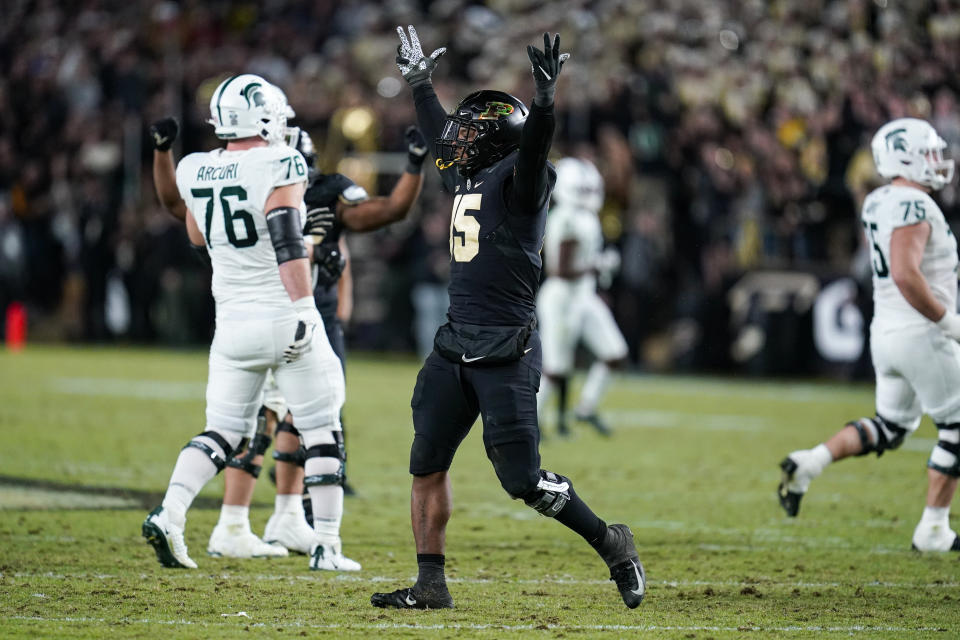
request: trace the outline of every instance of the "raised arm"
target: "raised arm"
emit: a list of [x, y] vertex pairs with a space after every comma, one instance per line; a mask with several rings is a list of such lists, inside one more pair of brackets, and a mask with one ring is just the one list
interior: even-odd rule
[[415, 127], [411, 126], [406, 131], [405, 135], [408, 147], [408, 165], [388, 197], [374, 197], [350, 207], [341, 201], [338, 212], [345, 227], [350, 230], [360, 232], [375, 230], [405, 218], [419, 194], [423, 183], [422, 166], [427, 153], [427, 145], [421, 132]]
[[154, 123], [150, 128], [150, 132], [154, 145], [153, 177], [155, 189], [159, 200], [164, 208], [175, 217], [184, 222], [187, 215], [187, 207], [181, 196], [177, 187], [175, 166], [171, 147], [179, 132], [179, 124], [175, 118], [168, 117]]
[[[417, 31], [414, 26], [408, 25], [409, 39], [402, 26], [398, 26], [397, 30], [401, 43], [398, 47], [397, 64], [404, 78], [412, 88], [418, 123], [428, 144], [440, 137], [447, 115], [437, 97], [432, 85], [431, 76], [437, 64], [437, 59], [445, 53], [446, 47], [437, 48], [429, 57], [424, 55]], [[456, 185], [456, 178], [450, 169], [442, 169], [438, 168], [445, 189], [451, 193]]]
[[532, 46], [527, 47], [536, 86], [536, 91], [532, 106], [521, 135], [514, 177], [511, 187], [511, 210], [516, 212], [531, 213], [539, 210], [549, 195], [550, 187], [547, 160], [555, 127], [554, 110], [554, 98], [557, 78], [569, 54], [559, 54], [559, 33], [551, 46], [548, 33], [544, 33], [544, 48], [542, 52]]

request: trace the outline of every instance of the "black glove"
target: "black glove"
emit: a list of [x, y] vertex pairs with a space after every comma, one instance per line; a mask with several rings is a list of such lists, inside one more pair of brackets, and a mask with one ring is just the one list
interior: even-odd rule
[[528, 44], [527, 51], [531, 64], [536, 86], [536, 91], [534, 102], [539, 106], [546, 107], [553, 103], [556, 83], [564, 62], [571, 56], [567, 53], [559, 54], [559, 47], [560, 38], [558, 32], [555, 36], [553, 46], [550, 45], [548, 33], [544, 33], [544, 48], [543, 52]]
[[346, 260], [335, 243], [330, 242], [321, 244], [314, 245], [313, 250], [314, 263], [317, 268], [317, 285], [326, 288], [336, 284], [345, 269], [346, 264]]
[[316, 237], [315, 242], [319, 243], [332, 229], [336, 222], [336, 216], [335, 209], [327, 208], [317, 208], [308, 210], [302, 234]]
[[157, 121], [152, 124], [149, 129], [150, 134], [153, 140], [155, 149], [164, 152], [169, 150], [179, 134], [179, 123], [174, 117], [168, 117]]
[[402, 44], [398, 45], [396, 62], [403, 76], [410, 86], [414, 87], [429, 82], [433, 71], [436, 67], [436, 60], [446, 52], [446, 47], [435, 49], [429, 57], [425, 57], [416, 29], [413, 25], [409, 25], [409, 40], [401, 25], [396, 28]]
[[406, 171], [409, 173], [419, 174], [428, 151], [427, 142], [421, 131], [417, 126], [411, 125], [405, 131], [405, 139], [407, 143], [408, 157], [408, 165]]

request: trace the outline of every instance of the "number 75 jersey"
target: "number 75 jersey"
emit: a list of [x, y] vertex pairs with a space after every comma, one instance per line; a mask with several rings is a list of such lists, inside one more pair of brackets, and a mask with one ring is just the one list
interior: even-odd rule
[[888, 185], [872, 191], [864, 200], [861, 217], [867, 244], [870, 250], [873, 274], [874, 316], [872, 330], [875, 334], [914, 326], [929, 325], [930, 321], [913, 308], [900, 292], [891, 274], [891, 237], [896, 228], [927, 222], [930, 226], [930, 235], [919, 267], [934, 296], [949, 310], [956, 310], [958, 257], [956, 240], [939, 207], [927, 192], [912, 187]]
[[218, 314], [229, 311], [291, 311], [291, 303], [280, 279], [276, 258], [266, 222], [264, 206], [273, 188], [307, 181], [306, 163], [299, 151], [285, 145], [275, 144], [241, 151], [218, 150], [191, 154], [183, 158], [177, 166], [176, 179], [179, 191], [204, 238], [213, 266], [212, 289]]

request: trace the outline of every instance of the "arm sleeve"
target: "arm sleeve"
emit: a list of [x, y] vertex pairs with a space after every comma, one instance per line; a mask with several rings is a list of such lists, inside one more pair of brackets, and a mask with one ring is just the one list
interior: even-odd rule
[[[433, 142], [440, 137], [447, 115], [439, 101], [431, 83], [427, 82], [418, 86], [413, 89], [414, 102], [419, 126], [425, 137], [432, 153], [433, 147]], [[452, 194], [457, 182], [455, 170], [453, 167], [439, 171], [445, 190]]]
[[551, 147], [555, 124], [553, 104], [545, 107], [538, 106], [534, 101], [522, 132], [518, 154], [509, 196], [510, 209], [515, 213], [533, 214], [539, 209], [549, 195], [550, 187], [550, 177], [547, 165], [547, 156]]

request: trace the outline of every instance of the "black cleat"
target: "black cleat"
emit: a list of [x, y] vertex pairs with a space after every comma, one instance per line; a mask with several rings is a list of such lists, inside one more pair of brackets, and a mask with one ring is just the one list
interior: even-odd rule
[[644, 600], [646, 579], [644, 567], [640, 561], [634, 542], [632, 532], [626, 524], [613, 524], [608, 527], [606, 538], [598, 551], [601, 556], [610, 569], [610, 579], [615, 582], [625, 605], [631, 609], [636, 608]]
[[588, 415], [577, 415], [576, 419], [581, 422], [586, 422], [591, 426], [601, 435], [608, 437], [612, 434], [612, 432], [608, 425], [595, 413]]
[[781, 481], [778, 487], [778, 497], [781, 506], [789, 517], [796, 517], [798, 513], [801, 500], [804, 494], [795, 492], [789, 491], [788, 484], [792, 479], [798, 467], [797, 463], [788, 457], [781, 461], [780, 466], [782, 473]]
[[444, 586], [443, 592], [438, 594], [420, 595], [414, 593], [413, 588], [405, 588], [387, 593], [374, 593], [371, 597], [371, 603], [374, 607], [383, 608], [414, 609], [454, 609], [453, 599]]
[[348, 483], [344, 480], [343, 486], [344, 496], [347, 497], [355, 497], [357, 494], [356, 490]]

